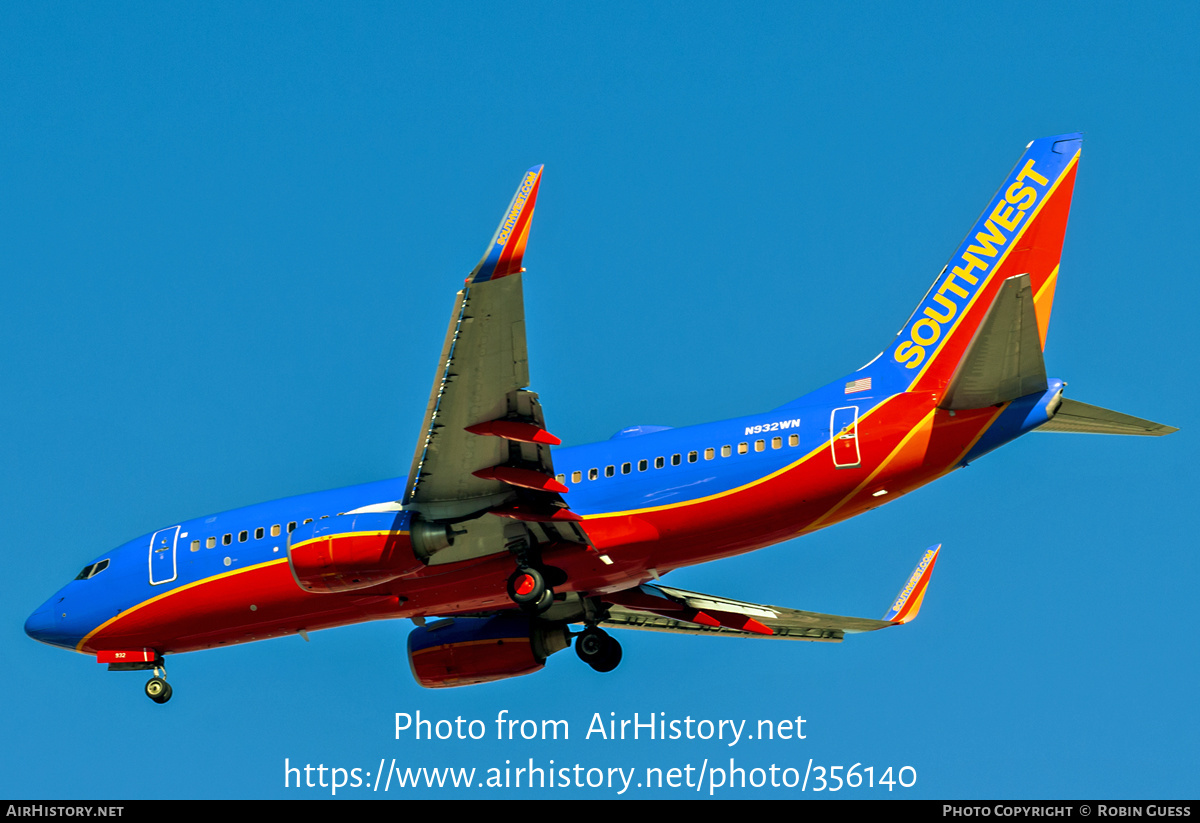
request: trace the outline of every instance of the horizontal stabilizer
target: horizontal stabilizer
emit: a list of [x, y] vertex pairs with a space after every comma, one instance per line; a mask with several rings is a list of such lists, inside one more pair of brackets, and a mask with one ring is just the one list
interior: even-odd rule
[[1006, 278], [987, 313], [969, 344], [952, 376], [940, 405], [944, 409], [960, 410], [982, 408], [1047, 390], [1048, 385], [1029, 274], [1022, 274]]
[[1100, 407], [1064, 398], [1054, 417], [1035, 430], [1041, 432], [1058, 432], [1150, 436], [1163, 436], [1179, 430], [1176, 428]]

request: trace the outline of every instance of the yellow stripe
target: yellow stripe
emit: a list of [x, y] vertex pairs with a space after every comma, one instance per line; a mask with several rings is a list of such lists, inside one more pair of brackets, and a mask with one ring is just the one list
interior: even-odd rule
[[[704, 497], [658, 506], [592, 515], [584, 517], [583, 524], [590, 520], [597, 520], [611, 517], [650, 513], [703, 503], [747, 490], [792, 470], [822, 452], [831, 443], [826, 439], [822, 444], [792, 463], [778, 470], [740, 486]], [[891, 400], [898, 395], [892, 395], [858, 418], [859, 424], [881, 409]]]
[[1034, 297], [1035, 305], [1041, 298], [1046, 289], [1054, 283], [1058, 275], [1060, 265], [1056, 265], [1051, 273], [1044, 282]]
[[1011, 400], [1000, 405], [991, 418], [974, 438], [967, 445], [952, 464], [950, 469], [937, 476], [940, 477], [946, 474], [961, 462], [982, 437], [996, 421], [1001, 414], [1011, 405]]
[[[281, 557], [243, 568], [220, 573], [164, 592], [123, 611], [94, 629], [77, 644], [76, 651], [82, 651], [82, 647], [94, 636], [110, 625], [140, 609], [173, 595], [203, 584], [277, 564], [289, 562], [287, 557]], [[319, 538], [314, 538], [289, 547], [289, 551], [314, 542], [348, 535], [379, 536], [392, 535], [392, 531], [375, 531], [371, 532], [350, 532], [336, 533]], [[408, 535], [408, 530], [394, 533]]]
[[1056, 265], [1037, 292], [1034, 298], [1035, 317], [1038, 329], [1040, 346], [1044, 352], [1048, 333], [1048, 329], [1054, 294], [1054, 289], [1060, 266]]
[[388, 531], [365, 531], [359, 532], [349, 531], [347, 532], [340, 532], [330, 533], [317, 537], [308, 539], [294, 545], [287, 547], [289, 552], [293, 550], [316, 542], [350, 536], [389, 536], [393, 534], [400, 535], [409, 535], [410, 531], [400, 531], [396, 532]]
[[917, 423], [904, 437], [900, 442], [870, 475], [822, 516], [805, 527], [804, 531], [815, 530], [820, 524], [828, 519], [873, 481], [893, 460], [907, 444], [925, 425], [933, 416], [938, 409], [934, 408]]
[[985, 290], [987, 284], [1015, 247], [1025, 232], [1034, 221], [1044, 205], [1051, 200], [1060, 183], [1065, 179], [1077, 161], [1080, 154], [1078, 150], [1074, 156], [1038, 204], [1020, 231], [1013, 236], [1002, 254], [996, 261], [983, 284], [979, 287], [949, 329], [942, 338], [941, 342], [908, 386], [910, 392], [936, 360], [945, 344], [962, 321], [978, 298]]
[[287, 562], [287, 557], [274, 559], [247, 567], [226, 572], [175, 588], [153, 597], [123, 611], [94, 629], [77, 644], [76, 651], [82, 651], [83, 646], [95, 635], [122, 618], [131, 614], [136, 611], [173, 595], [195, 587], [221, 579], [267, 567], [273, 565]]
[[955, 470], [955, 469], [996, 421], [1001, 414], [1011, 405], [1011, 400], [1000, 405], [991, 418], [981, 429], [977, 434], [964, 448], [945, 470], [932, 477], [927, 483], [931, 483]]
[[[796, 536], [817, 530], [819, 524], [826, 520], [854, 496], [858, 493], [896, 456], [899, 451], [921, 428], [930, 415], [936, 414], [936, 408], [912, 429], [872, 475], [824, 515], [800, 531]], [[977, 434], [948, 466], [945, 470], [932, 477], [925, 485], [943, 477], [953, 471], [979, 440], [991, 427], [999, 416], [1010, 404], [1006, 402], [999, 408]]]
[[949, 463], [947, 468], [927, 481], [926, 485], [951, 473], [989, 430], [1003, 412], [1011, 405], [1011, 400], [999, 406], [991, 418], [962, 450], [954, 460]]

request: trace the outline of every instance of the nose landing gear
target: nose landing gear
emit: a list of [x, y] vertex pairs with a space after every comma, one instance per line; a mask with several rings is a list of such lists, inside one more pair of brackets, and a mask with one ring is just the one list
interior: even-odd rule
[[144, 690], [147, 697], [159, 704], [166, 703], [172, 697], [172, 688], [166, 681], [167, 674], [161, 651], [149, 648], [129, 650], [104, 650], [97, 653], [98, 662], [107, 663], [109, 671], [153, 671], [153, 676], [146, 684]]
[[155, 676], [148, 681], [145, 686], [145, 694], [153, 701], [160, 704], [166, 703], [171, 698], [173, 691], [166, 679], [166, 670], [162, 667], [155, 667], [154, 672]]

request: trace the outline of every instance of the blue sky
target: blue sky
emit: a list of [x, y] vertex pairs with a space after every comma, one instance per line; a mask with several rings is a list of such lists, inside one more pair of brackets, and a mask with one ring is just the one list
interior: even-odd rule
[[[375, 772], [382, 759], [413, 766], [499, 767], [680, 768], [690, 765], [912, 767], [918, 781], [892, 797], [1196, 797], [1198, 640], [1192, 605], [1200, 580], [1189, 488], [1195, 472], [1196, 243], [1197, 11], [1194, 5], [1010, 4], [982, 11], [941, 4], [517, 4], [422, 8], [414, 4], [208, 4], [203, 7], [16, 3], [0, 7], [0, 263], [7, 298], [0, 333], [3, 553], [13, 589], [0, 605], [6, 731], [0, 753], [0, 795], [15, 797], [328, 797], [329, 789], [284, 789], [284, 761]], [[378, 623], [172, 659], [173, 701], [159, 707], [142, 696], [143, 678], [26, 639], [24, 617], [101, 551], [182, 519], [283, 496], [406, 474], [455, 290], [481, 253], [524, 168], [547, 164], [525, 263], [531, 375], [551, 429], [569, 444], [603, 439], [628, 424], [685, 425], [770, 409], [865, 363], [889, 342], [1029, 139], [1078, 129], [1086, 135], [1047, 349], [1048, 371], [1068, 381], [1068, 396], [1182, 427], [1167, 440], [1034, 434], [923, 490], [853, 521], [752, 555], [672, 573], [669, 584], [782, 606], [865, 616], [881, 615], [926, 545], [945, 545], [918, 622], [827, 646], [624, 634], [624, 663], [598, 676], [566, 651], [535, 676], [465, 690], [423, 691], [410, 678], [404, 647], [409, 623]], [[806, 720], [804, 741], [606, 741], [584, 738], [593, 715], [631, 719], [635, 712], [683, 719]], [[395, 712], [437, 719], [567, 719], [569, 742], [395, 740]], [[469, 797], [615, 796], [608, 788], [471, 791]], [[792, 797], [798, 789], [716, 789], [717, 797]], [[633, 789], [626, 796], [697, 797], [695, 789]], [[839, 796], [887, 796], [861, 787]]]

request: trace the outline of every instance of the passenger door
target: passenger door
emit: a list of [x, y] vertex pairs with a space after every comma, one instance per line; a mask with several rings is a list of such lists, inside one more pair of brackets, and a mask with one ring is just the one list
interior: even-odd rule
[[177, 578], [176, 559], [176, 549], [180, 525], [154, 532], [151, 538], [149, 548], [149, 581], [152, 586], [171, 582]]

